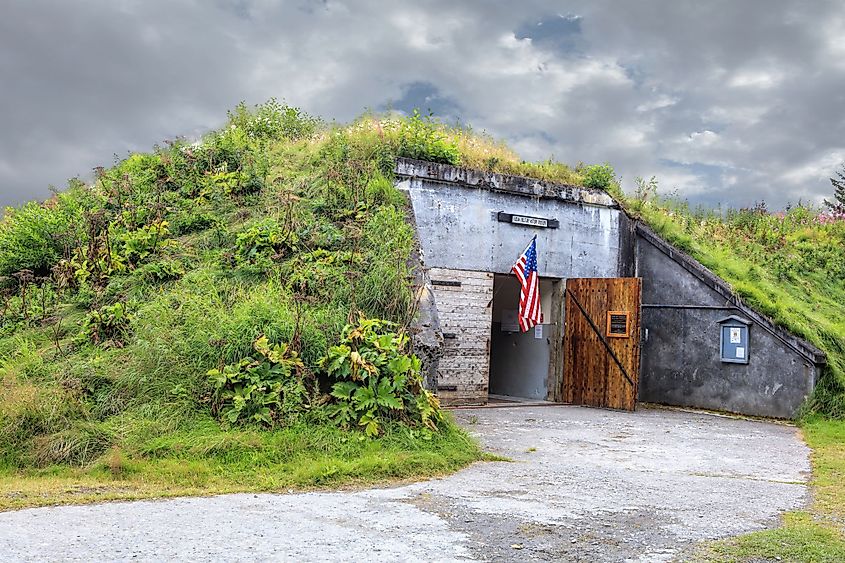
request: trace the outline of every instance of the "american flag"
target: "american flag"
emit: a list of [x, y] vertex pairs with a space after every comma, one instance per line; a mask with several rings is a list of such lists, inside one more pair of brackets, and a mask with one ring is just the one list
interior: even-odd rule
[[526, 332], [541, 321], [541, 308], [537, 268], [536, 235], [514, 264], [511, 270], [516, 276], [521, 285], [521, 291], [519, 305], [518, 320], [521, 331]]

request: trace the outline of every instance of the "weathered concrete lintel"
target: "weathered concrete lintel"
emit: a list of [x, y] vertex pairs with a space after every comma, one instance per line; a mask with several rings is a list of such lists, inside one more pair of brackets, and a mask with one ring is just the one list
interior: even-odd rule
[[600, 190], [586, 188], [579, 186], [555, 183], [526, 177], [502, 174], [405, 158], [397, 158], [395, 173], [399, 177], [424, 179], [433, 182], [453, 184], [531, 197], [554, 199], [571, 203], [612, 208], [619, 208], [619, 204], [608, 194]]
[[637, 232], [640, 236], [724, 298], [727, 302], [801, 355], [806, 359], [816, 365], [824, 365], [827, 361], [825, 353], [807, 341], [797, 337], [776, 325], [769, 319], [745, 304], [737, 294], [733, 292], [728, 284], [692, 257], [673, 246], [644, 224], [638, 221], [636, 225]]

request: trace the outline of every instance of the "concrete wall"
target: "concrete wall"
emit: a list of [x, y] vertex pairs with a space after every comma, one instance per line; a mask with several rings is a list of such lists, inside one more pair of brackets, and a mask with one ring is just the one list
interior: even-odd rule
[[[624, 217], [613, 200], [604, 192], [446, 166], [399, 159], [397, 170], [400, 180], [398, 187], [406, 193], [411, 205], [419, 246], [420, 261], [428, 270], [443, 332], [457, 337], [444, 339], [444, 355], [438, 366], [437, 392], [444, 404], [485, 403], [488, 392], [538, 399], [548, 399], [551, 385], [558, 384], [559, 353], [561, 329], [553, 323], [562, 319], [561, 311], [552, 311], [551, 281], [543, 298], [543, 308], [546, 318], [543, 337], [536, 340], [534, 331], [524, 334], [502, 333], [499, 318], [492, 318], [492, 292], [489, 299], [486, 328], [481, 335], [482, 312], [478, 295], [474, 294], [465, 302], [463, 296], [467, 291], [473, 292], [478, 279], [461, 288], [436, 284], [437, 278], [464, 279], [472, 273], [488, 275], [492, 285], [492, 272], [511, 276], [509, 269], [533, 236], [537, 235], [538, 269], [540, 276], [562, 280], [571, 277], [617, 277], [622, 263], [630, 264], [629, 226], [619, 229]], [[534, 228], [498, 221], [498, 212], [555, 219], [560, 223], [558, 228]], [[517, 284], [513, 278], [509, 293], [513, 309], [518, 306]], [[496, 387], [490, 391], [489, 362], [493, 362]], [[472, 326], [462, 326], [459, 314], [472, 316]], [[557, 306], [562, 309], [562, 299], [557, 298]]]
[[721, 410], [752, 415], [792, 418], [805, 398], [813, 389], [817, 370], [814, 363], [773, 333], [765, 323], [753, 322], [749, 329], [749, 361], [748, 365], [720, 362], [720, 320], [732, 314], [754, 321], [747, 311], [739, 309], [720, 292], [669, 255], [678, 252], [655, 244], [644, 237], [637, 237], [638, 275], [643, 278], [642, 345], [639, 401]]
[[[459, 185], [439, 183], [412, 177], [398, 184], [409, 194], [420, 241], [422, 259], [427, 267], [460, 268], [468, 270], [507, 273], [533, 235], [537, 233], [538, 270], [541, 276], [560, 278], [577, 277], [617, 277], [620, 257], [620, 213], [618, 209], [594, 205], [577, 205], [553, 199], [535, 198]], [[497, 221], [498, 211], [516, 214], [559, 219], [560, 228], [537, 229]]]
[[[431, 288], [445, 338], [444, 355], [437, 370], [437, 391], [444, 403], [481, 403], [487, 400], [492, 335], [494, 371], [517, 370], [527, 356], [535, 364], [550, 365], [545, 385], [549, 397], [558, 399], [563, 361], [560, 346], [529, 342], [534, 334], [508, 335], [499, 331], [499, 318], [493, 318], [493, 273], [509, 274], [511, 265], [536, 233], [539, 275], [550, 278], [643, 277], [642, 345], [639, 400], [773, 417], [792, 417], [814, 385], [825, 356], [809, 344], [773, 326], [769, 320], [742, 304], [722, 280], [624, 214], [608, 194], [595, 190], [399, 158], [396, 169], [399, 188], [405, 191], [411, 204], [420, 247], [420, 261], [434, 283], [438, 277], [463, 281], [461, 287], [432, 284]], [[720, 362], [718, 320], [733, 314], [750, 321], [750, 362], [746, 365]], [[540, 376], [519, 383], [505, 381], [496, 392], [540, 398], [544, 390]], [[559, 220], [559, 228], [533, 228], [497, 221], [498, 212]], [[554, 343], [562, 340], [562, 303], [547, 321]], [[555, 292], [562, 295], [562, 284], [557, 284]]]

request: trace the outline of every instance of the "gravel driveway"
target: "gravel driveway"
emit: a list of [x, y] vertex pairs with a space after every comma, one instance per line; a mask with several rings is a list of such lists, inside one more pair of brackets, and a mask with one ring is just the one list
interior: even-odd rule
[[662, 561], [679, 557], [698, 540], [727, 536], [775, 525], [780, 512], [801, 506], [807, 501], [808, 451], [793, 427], [696, 413], [647, 409], [629, 413], [565, 406], [457, 410], [456, 417], [491, 450], [515, 461], [480, 463], [449, 477], [401, 487], [354, 492], [240, 495], [32, 509], [0, 514], [0, 560], [195, 560], [345, 560], [411, 561], [485, 560]]

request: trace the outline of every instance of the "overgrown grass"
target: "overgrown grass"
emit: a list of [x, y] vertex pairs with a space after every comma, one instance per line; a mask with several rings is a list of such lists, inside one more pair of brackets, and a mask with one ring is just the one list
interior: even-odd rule
[[747, 303], [793, 333], [809, 341], [826, 353], [828, 364], [812, 396], [804, 406], [802, 417], [814, 413], [845, 419], [845, 220], [825, 221], [819, 210], [804, 206], [797, 206], [783, 213], [771, 214], [764, 207], [720, 212], [701, 208], [692, 209], [683, 201], [656, 197], [653, 191], [643, 190], [635, 197], [625, 198], [626, 206], [671, 243], [687, 252], [729, 283], [734, 291]]
[[[402, 425], [392, 425], [377, 439], [366, 438], [363, 434], [346, 432], [328, 424], [301, 424], [274, 431], [250, 429], [224, 431], [212, 418], [198, 418], [158, 437], [150, 428], [117, 446], [109, 447], [94, 463], [71, 466], [66, 464], [20, 470], [0, 469], [0, 510], [46, 505], [188, 495], [205, 495], [236, 492], [276, 492], [391, 482], [412, 478], [424, 478], [451, 472], [481, 458], [481, 453], [476, 443], [450, 420], [436, 433], [424, 436]], [[132, 426], [137, 431], [142, 424]]]
[[806, 421], [802, 428], [806, 441], [813, 451], [812, 455], [813, 475], [811, 483], [813, 494], [813, 504], [808, 510], [792, 512], [784, 515], [782, 525], [775, 529], [758, 532], [707, 545], [696, 554], [697, 559], [703, 561], [725, 561], [738, 562], [775, 561], [829, 563], [845, 561], [845, 465], [845, 422], [828, 420], [816, 417]]
[[[429, 475], [454, 469], [481, 457], [478, 449], [451, 421], [441, 422], [436, 400], [422, 400], [414, 362], [403, 361], [401, 346], [378, 358], [383, 366], [372, 407], [359, 381], [344, 383], [351, 396], [339, 397], [332, 386], [346, 371], [328, 372], [321, 361], [340, 340], [344, 326], [362, 316], [390, 321], [383, 325], [405, 333], [415, 313], [410, 258], [415, 243], [404, 196], [393, 186], [395, 158], [404, 156], [578, 184], [583, 178], [580, 172], [558, 162], [526, 163], [501, 143], [465, 127], [452, 127], [422, 116], [366, 115], [348, 125], [332, 125], [273, 100], [251, 109], [241, 104], [230, 113], [227, 125], [194, 143], [181, 139], [98, 170], [91, 186], [75, 181], [51, 200], [4, 211], [0, 230], [0, 508], [80, 500], [248, 490], [267, 490]], [[252, 362], [257, 338], [293, 351], [290, 363]], [[212, 381], [209, 371], [240, 365], [227, 382]], [[341, 400], [354, 404], [355, 420], [336, 416]], [[220, 412], [245, 412], [246, 421], [226, 422]], [[248, 409], [223, 408], [222, 402], [252, 401]], [[347, 361], [356, 367], [362, 356], [349, 353]], [[297, 390], [282, 401], [280, 389]], [[363, 425], [374, 437], [364, 437], [357, 426]]]

